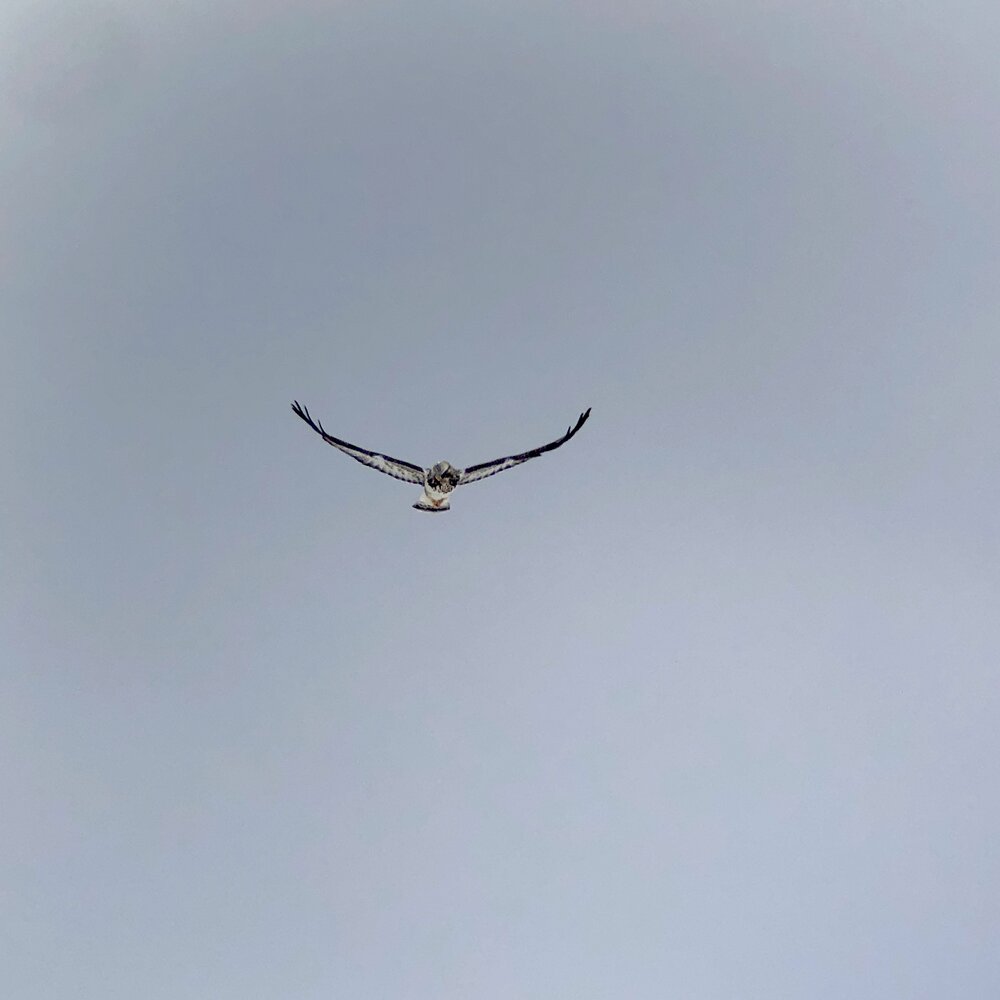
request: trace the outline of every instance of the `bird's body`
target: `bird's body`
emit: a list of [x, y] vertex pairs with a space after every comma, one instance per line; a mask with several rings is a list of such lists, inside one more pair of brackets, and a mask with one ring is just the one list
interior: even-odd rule
[[415, 509], [431, 512], [443, 511], [450, 509], [450, 495], [461, 482], [462, 470], [456, 469], [447, 462], [443, 461], [428, 469], [425, 474], [424, 487], [423, 493], [419, 500], [413, 505]]
[[292, 405], [293, 411], [330, 444], [363, 464], [398, 479], [423, 485], [423, 492], [413, 507], [420, 511], [437, 512], [449, 510], [451, 494], [459, 486], [486, 478], [559, 447], [575, 435], [589, 417], [590, 409], [581, 414], [575, 426], [568, 429], [564, 436], [548, 444], [529, 451], [462, 469], [456, 468], [446, 461], [439, 462], [427, 469], [361, 448], [329, 435], [319, 422], [313, 420], [307, 409], [296, 401]]

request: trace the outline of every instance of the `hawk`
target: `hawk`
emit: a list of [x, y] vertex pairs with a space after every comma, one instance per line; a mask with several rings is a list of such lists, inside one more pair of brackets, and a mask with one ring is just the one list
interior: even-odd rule
[[439, 462], [428, 469], [356, 446], [327, 433], [320, 422], [313, 419], [306, 407], [295, 401], [292, 405], [293, 412], [304, 421], [328, 443], [342, 451], [357, 461], [397, 479], [421, 485], [423, 493], [413, 507], [419, 511], [438, 512], [450, 509], [450, 497], [455, 488], [492, 476], [562, 446], [578, 432], [590, 415], [590, 407], [580, 415], [576, 424], [557, 440], [531, 450], [461, 469], [455, 467], [446, 461]]

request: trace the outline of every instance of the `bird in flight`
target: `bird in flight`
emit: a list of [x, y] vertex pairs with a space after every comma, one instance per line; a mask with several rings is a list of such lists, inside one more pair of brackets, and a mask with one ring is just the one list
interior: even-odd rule
[[353, 445], [327, 433], [320, 422], [313, 419], [306, 407], [295, 401], [292, 405], [293, 412], [304, 421], [327, 442], [361, 463], [400, 480], [422, 485], [423, 493], [413, 507], [420, 511], [436, 512], [449, 510], [451, 494], [457, 486], [469, 484], [499, 473], [562, 446], [576, 434], [587, 420], [591, 412], [589, 408], [579, 416], [578, 421], [560, 438], [542, 446], [517, 454], [504, 457], [462, 469], [456, 468], [446, 461], [439, 462], [428, 469]]

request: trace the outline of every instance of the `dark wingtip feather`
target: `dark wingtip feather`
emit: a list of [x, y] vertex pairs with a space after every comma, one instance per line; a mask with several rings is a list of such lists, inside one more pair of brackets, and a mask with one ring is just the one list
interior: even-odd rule
[[326, 433], [321, 424], [313, 419], [307, 407], [297, 401], [293, 401], [292, 405], [292, 409], [295, 414], [312, 428], [326, 437]]
[[581, 413], [575, 426], [573, 426], [567, 429], [567, 438], [573, 435], [580, 429], [590, 416], [591, 409], [589, 406], [587, 410]]

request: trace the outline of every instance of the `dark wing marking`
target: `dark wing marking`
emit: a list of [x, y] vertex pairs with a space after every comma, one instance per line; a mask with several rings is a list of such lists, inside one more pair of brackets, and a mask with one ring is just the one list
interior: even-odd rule
[[589, 407], [585, 412], [581, 414], [575, 426], [568, 428], [566, 433], [558, 439], [540, 447], [515, 455], [509, 456], [466, 468], [463, 473], [459, 485], [463, 485], [481, 480], [513, 467], [561, 446], [571, 439], [580, 429], [589, 417], [591, 410]]
[[424, 470], [416, 465], [370, 451], [336, 438], [326, 432], [319, 421], [313, 421], [307, 408], [295, 401], [292, 405], [293, 412], [303, 420], [330, 444], [361, 463], [400, 480], [420, 484], [424, 484]]

